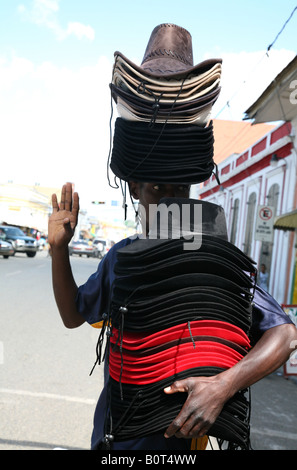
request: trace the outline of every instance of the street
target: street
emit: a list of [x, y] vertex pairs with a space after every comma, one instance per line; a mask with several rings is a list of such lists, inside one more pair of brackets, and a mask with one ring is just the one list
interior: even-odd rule
[[[65, 328], [60, 318], [54, 299], [51, 284], [51, 261], [46, 252], [39, 252], [35, 258], [28, 258], [21, 253], [7, 259], [0, 258], [0, 293], [1, 297], [0, 314], [1, 329], [0, 340], [3, 352], [0, 368], [0, 449], [27, 450], [51, 449], [57, 447], [65, 447], [69, 449], [89, 449], [94, 409], [101, 387], [101, 372], [98, 366], [90, 377], [89, 375], [96, 358], [95, 351], [98, 331], [86, 324], [77, 329], [71, 330]], [[99, 260], [76, 257], [71, 257], [74, 272], [78, 283], [83, 283], [97, 267]]]
[[[21, 253], [7, 259], [0, 258], [0, 293], [1, 297], [0, 312], [1, 331], [0, 340], [0, 450], [48, 450], [60, 447], [68, 449], [89, 449], [94, 409], [102, 386], [102, 366], [96, 367], [91, 377], [89, 375], [96, 358], [95, 351], [98, 331], [85, 324], [77, 329], [69, 330], [64, 327], [60, 319], [54, 299], [51, 284], [51, 260], [46, 251], [38, 253], [35, 258], [28, 258]], [[253, 450], [297, 450], [297, 385], [295, 381], [284, 379], [280, 370], [252, 387], [252, 402], [251, 437]], [[71, 261], [76, 281], [80, 285], [97, 269], [98, 259], [73, 257]]]

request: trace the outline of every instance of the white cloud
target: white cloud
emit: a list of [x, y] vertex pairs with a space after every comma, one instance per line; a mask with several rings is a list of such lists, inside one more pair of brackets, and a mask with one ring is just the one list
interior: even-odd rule
[[79, 22], [69, 22], [66, 28], [63, 28], [60, 24], [58, 18], [58, 13], [60, 6], [60, 0], [34, 0], [31, 9], [27, 9], [22, 3], [18, 7], [18, 11], [23, 19], [39, 26], [45, 27], [52, 31], [55, 36], [58, 40], [63, 40], [72, 35], [76, 36], [80, 40], [85, 38], [91, 41], [94, 40], [95, 32], [93, 28], [89, 25], [85, 25]]
[[[2, 182], [11, 179], [32, 184], [38, 182], [58, 187], [68, 180], [73, 181], [82, 197], [96, 198], [103, 194], [103, 198], [109, 190], [106, 176], [109, 147], [109, 121], [111, 112], [109, 86], [113, 63], [103, 56], [94, 65], [74, 70], [47, 62], [37, 65], [25, 58], [16, 56], [10, 59], [0, 57], [0, 126], [1, 130], [0, 153], [5, 165], [1, 167], [0, 177]], [[269, 58], [265, 57], [259, 64], [262, 53], [243, 53], [239, 55], [224, 54], [223, 59], [222, 92], [219, 102], [215, 106], [213, 118], [229, 99], [231, 104], [218, 117], [222, 119], [240, 120], [244, 111], [253, 103], [272, 80], [293, 57], [293, 53], [286, 51], [271, 51]], [[112, 190], [113, 196], [119, 197], [120, 191]]]
[[26, 59], [15, 57], [11, 60], [0, 61], [0, 125], [1, 131], [0, 152], [6, 164], [1, 171], [1, 182], [12, 179], [16, 182], [26, 182], [31, 185], [37, 182], [58, 187], [68, 180], [75, 182], [78, 188], [83, 187], [82, 193], [96, 193], [108, 190], [106, 174], [107, 160], [109, 148], [109, 133], [110, 101], [109, 86], [112, 64], [104, 57], [99, 58], [98, 62], [91, 67], [83, 67], [77, 71], [64, 67], [58, 67], [47, 61], [38, 66]]
[[76, 22], [69, 22], [68, 25], [66, 33], [68, 35], [74, 34], [78, 39], [83, 39], [81, 38], [85, 37], [90, 40], [94, 40], [95, 34], [94, 30], [90, 26], [86, 26], [80, 23]]

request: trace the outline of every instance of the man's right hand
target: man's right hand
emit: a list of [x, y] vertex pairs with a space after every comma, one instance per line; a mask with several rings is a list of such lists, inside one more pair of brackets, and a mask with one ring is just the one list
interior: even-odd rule
[[79, 197], [77, 193], [72, 191], [72, 183], [66, 183], [62, 188], [61, 199], [60, 206], [58, 203], [56, 194], [52, 194], [52, 202], [53, 212], [49, 219], [48, 230], [48, 242], [52, 248], [61, 248], [67, 246], [74, 234], [78, 219], [79, 207]]

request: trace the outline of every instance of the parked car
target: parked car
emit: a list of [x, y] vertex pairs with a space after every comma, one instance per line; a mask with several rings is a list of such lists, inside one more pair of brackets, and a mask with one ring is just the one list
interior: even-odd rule
[[7, 242], [0, 237], [0, 255], [7, 259], [10, 257], [8, 256], [13, 256], [14, 254], [14, 250], [12, 244], [9, 242]]
[[4, 233], [5, 237], [5, 241], [11, 242], [12, 246], [13, 246], [14, 252], [26, 253], [27, 257], [34, 257], [38, 250], [38, 243], [36, 239], [32, 237], [26, 236], [24, 232], [20, 228], [12, 226], [0, 225], [0, 232]]
[[104, 257], [107, 251], [107, 243], [105, 239], [95, 239], [93, 242], [94, 252], [95, 250], [94, 256], [101, 259]]
[[80, 256], [85, 255], [88, 257], [93, 257], [95, 252], [94, 247], [84, 240], [78, 240], [76, 241], [72, 241], [69, 246], [69, 254], [72, 255], [76, 254]]

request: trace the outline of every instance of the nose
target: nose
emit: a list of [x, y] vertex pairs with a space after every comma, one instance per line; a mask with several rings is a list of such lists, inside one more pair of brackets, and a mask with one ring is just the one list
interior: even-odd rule
[[176, 189], [175, 189], [174, 185], [166, 185], [165, 190], [165, 197], [175, 197], [176, 193]]

